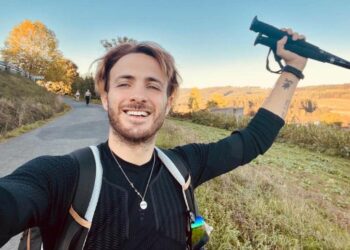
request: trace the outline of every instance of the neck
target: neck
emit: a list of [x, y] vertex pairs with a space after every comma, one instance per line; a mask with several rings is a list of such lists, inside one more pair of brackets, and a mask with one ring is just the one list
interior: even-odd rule
[[155, 141], [156, 137], [155, 136], [146, 142], [137, 144], [129, 143], [124, 141], [119, 138], [111, 131], [109, 132], [108, 145], [112, 152], [114, 153], [123, 160], [131, 163], [140, 166], [148, 162], [151, 158], [153, 154], [155, 146]]

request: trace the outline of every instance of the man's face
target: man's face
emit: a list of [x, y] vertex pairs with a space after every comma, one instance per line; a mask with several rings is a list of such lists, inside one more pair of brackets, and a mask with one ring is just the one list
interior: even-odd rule
[[145, 142], [153, 138], [162, 125], [167, 114], [171, 106], [172, 97], [167, 98], [167, 89], [168, 85], [166, 76], [162, 71], [158, 63], [153, 57], [140, 53], [133, 53], [122, 57], [111, 69], [109, 77], [109, 91], [101, 96], [102, 102], [105, 109], [108, 113], [110, 124], [114, 134], [124, 141], [134, 144]]

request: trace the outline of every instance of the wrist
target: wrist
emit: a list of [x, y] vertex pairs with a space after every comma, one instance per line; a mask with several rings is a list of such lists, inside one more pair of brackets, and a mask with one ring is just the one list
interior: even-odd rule
[[297, 68], [290, 65], [286, 65], [282, 70], [283, 72], [287, 72], [290, 73], [296, 77], [300, 80], [304, 78], [304, 76], [302, 72], [302, 71]]
[[306, 59], [305, 61], [295, 61], [285, 62], [287, 67], [287, 65], [288, 65], [295, 68], [300, 71], [302, 72], [304, 69], [306, 65], [306, 61], [307, 63]]

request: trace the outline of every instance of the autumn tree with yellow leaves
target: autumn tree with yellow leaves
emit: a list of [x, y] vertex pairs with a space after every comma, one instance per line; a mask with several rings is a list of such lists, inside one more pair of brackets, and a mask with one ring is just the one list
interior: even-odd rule
[[190, 96], [188, 100], [188, 108], [192, 111], [190, 112], [198, 111], [201, 107], [202, 102], [202, 98], [200, 92], [201, 91], [197, 88], [192, 88], [190, 94]]
[[30, 20], [26, 20], [13, 28], [5, 42], [5, 48], [1, 52], [5, 61], [13, 64], [32, 74], [41, 75], [45, 73], [45, 69], [57, 52], [57, 40], [54, 33], [50, 30], [42, 23], [38, 21], [32, 23]]
[[[68, 94], [71, 90], [70, 86], [78, 75], [77, 70], [77, 66], [71, 61], [65, 58], [58, 49], [58, 42], [53, 31], [47, 28], [44, 24], [39, 21], [33, 22], [29, 20], [26, 20], [13, 28], [5, 42], [5, 46], [1, 51], [2, 56], [5, 61], [13, 64], [21, 68], [32, 75], [43, 75], [45, 80], [40, 83], [44, 86], [50, 85], [55, 87], [47, 88], [55, 93], [58, 88], [62, 94]], [[49, 82], [51, 84], [45, 84]]]
[[213, 93], [210, 98], [207, 102], [206, 106], [208, 107], [206, 108], [218, 108], [216, 107], [222, 108], [227, 106], [227, 101], [223, 95], [219, 93]]

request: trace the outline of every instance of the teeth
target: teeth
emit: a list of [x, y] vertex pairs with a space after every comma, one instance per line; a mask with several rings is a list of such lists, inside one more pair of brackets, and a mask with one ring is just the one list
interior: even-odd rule
[[136, 116], [141, 116], [145, 117], [148, 116], [148, 113], [144, 111], [129, 111], [125, 112], [129, 115]]

